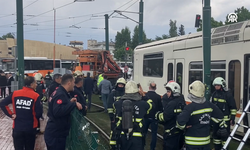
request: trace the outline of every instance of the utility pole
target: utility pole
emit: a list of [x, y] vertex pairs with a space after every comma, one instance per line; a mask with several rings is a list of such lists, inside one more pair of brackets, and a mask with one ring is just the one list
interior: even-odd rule
[[203, 13], [202, 27], [203, 33], [203, 50], [204, 72], [203, 74], [204, 80], [203, 80], [206, 85], [206, 89], [205, 94], [206, 100], [208, 100], [210, 99], [211, 85], [210, 86], [211, 82], [211, 13], [210, 0], [204, 0]]
[[55, 40], [56, 26], [56, 9], [54, 9], [54, 41], [53, 54], [53, 70], [56, 66], [55, 65], [55, 56], [56, 52], [54, 51], [56, 51], [55, 44]]
[[143, 44], [143, 7], [144, 3], [143, 0], [140, 0], [139, 7], [139, 45]]
[[23, 0], [16, 0], [16, 4], [17, 20], [17, 42], [18, 58], [18, 70], [19, 76], [18, 81], [18, 88], [21, 89], [23, 87], [24, 83], [24, 47], [23, 30]]
[[103, 15], [105, 16], [105, 36], [106, 46], [106, 50], [110, 51], [109, 50], [109, 18], [108, 14]]

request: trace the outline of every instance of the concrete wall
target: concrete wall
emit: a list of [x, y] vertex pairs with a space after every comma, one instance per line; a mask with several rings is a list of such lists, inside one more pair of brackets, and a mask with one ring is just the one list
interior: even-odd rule
[[[54, 44], [52, 43], [41, 42], [41, 41], [24, 40], [24, 56], [27, 57], [46, 57], [49, 59], [53, 59], [53, 52]], [[55, 58], [58, 59], [74, 60], [76, 59], [76, 55], [72, 55], [72, 51], [76, 51], [75, 50], [74, 48], [56, 44], [56, 53]], [[8, 51], [12, 51], [8, 49], [15, 45], [15, 40], [13, 39], [8, 39], [6, 40], [0, 40], [0, 58], [12, 58], [12, 56], [8, 54]]]

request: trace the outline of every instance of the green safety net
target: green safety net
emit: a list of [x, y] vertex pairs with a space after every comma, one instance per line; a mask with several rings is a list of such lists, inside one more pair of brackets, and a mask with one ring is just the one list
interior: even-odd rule
[[74, 109], [71, 114], [71, 128], [69, 134], [69, 135], [67, 138], [67, 150], [104, 150], [109, 149], [102, 144], [100, 144], [105, 142], [103, 141], [101, 141], [98, 136], [98, 132], [96, 131], [92, 131], [94, 127], [87, 121], [79, 110], [75, 109]]

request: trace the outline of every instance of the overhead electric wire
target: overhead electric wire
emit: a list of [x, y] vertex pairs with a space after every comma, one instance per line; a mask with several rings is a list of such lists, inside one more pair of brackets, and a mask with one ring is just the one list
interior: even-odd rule
[[[130, 6], [123, 10], [124, 11], [125, 11], [137, 3], [139, 0], [136, 0], [135, 2], [130, 5]], [[117, 16], [113, 16], [116, 17], [120, 14], [115, 15]], [[132, 1], [133, 1], [134, 0], [132, 0]]]
[[50, 12], [61, 8], [65, 7], [74, 3], [75, 2], [70, 2], [70, 3], [63, 5], [59, 7], [55, 8], [51, 10], [49, 10], [40, 14], [34, 16], [30, 18], [23, 20], [25, 21], [29, 20], [42, 15]]
[[40, 0], [37, 0], [29, 4], [22, 9], [24, 9], [32, 5], [38, 1]]
[[[40, 0], [37, 0], [29, 4], [22, 9], [24, 9], [32, 5], [38, 1]], [[11, 16], [16, 14], [17, 13], [13, 13], [8, 15], [2, 16], [0, 18], [3, 18]]]

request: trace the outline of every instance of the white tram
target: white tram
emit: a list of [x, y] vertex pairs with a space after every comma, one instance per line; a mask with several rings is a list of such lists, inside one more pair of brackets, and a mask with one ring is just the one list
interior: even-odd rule
[[[203, 49], [202, 32], [195, 33], [150, 43], [137, 46], [134, 52], [134, 80], [141, 84], [142, 88], [146, 91], [148, 90], [148, 83], [151, 79], [157, 84], [157, 88], [156, 92], [162, 95], [166, 92], [164, 85], [166, 83], [170, 80], [174, 80], [181, 85], [182, 93], [185, 96], [187, 103], [191, 101], [187, 99], [188, 91], [188, 85], [195, 80], [199, 80], [203, 81]], [[249, 99], [250, 88], [250, 21], [246, 21], [211, 29], [211, 88], [213, 93], [212, 81], [216, 77], [221, 76], [226, 80], [228, 88], [230, 88], [234, 96], [238, 110], [236, 117], [240, 117], [242, 109], [247, 103]], [[244, 121], [247, 123], [249, 119]]]

